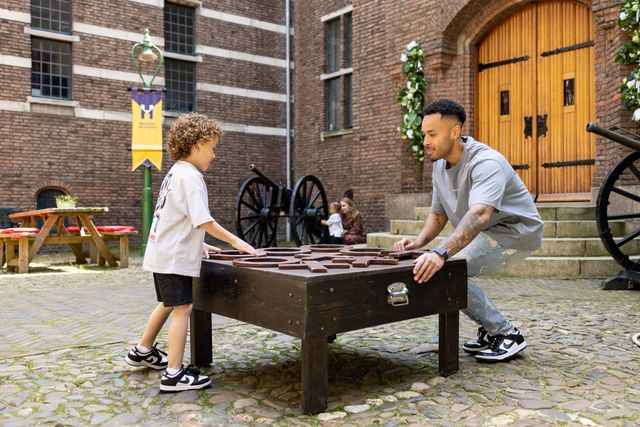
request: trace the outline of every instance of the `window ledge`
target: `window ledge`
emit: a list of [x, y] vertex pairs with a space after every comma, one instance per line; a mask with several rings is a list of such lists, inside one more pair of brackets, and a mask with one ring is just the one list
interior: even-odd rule
[[184, 6], [196, 8], [198, 14], [200, 13], [202, 6], [202, 1], [200, 0], [169, 0], [170, 3], [178, 4]]
[[169, 111], [165, 111], [167, 110], [163, 111], [163, 116], [165, 117], [176, 118], [188, 113], [190, 112], [185, 112]]
[[351, 67], [347, 68], [342, 68], [334, 72], [330, 73], [324, 73], [320, 75], [320, 80], [326, 80], [335, 78], [344, 75], [353, 73], [353, 69], [354, 68]]
[[325, 141], [328, 138], [332, 138], [352, 134], [354, 129], [350, 128], [348, 129], [342, 129], [334, 131], [329, 131], [321, 132], [321, 141]]
[[33, 36], [49, 39], [68, 42], [79, 42], [80, 40], [79, 36], [53, 32], [49, 31], [40, 30], [25, 26], [24, 28], [24, 32]]
[[78, 101], [65, 100], [52, 98], [39, 97], [27, 96], [27, 102], [31, 104], [39, 104], [50, 105], [59, 107], [63, 107], [74, 108], [80, 105]]
[[195, 62], [199, 63], [203, 62], [203, 57], [200, 55], [189, 55], [181, 54], [170, 52], [165, 51], [163, 54], [165, 58], [180, 60], [184, 61]]

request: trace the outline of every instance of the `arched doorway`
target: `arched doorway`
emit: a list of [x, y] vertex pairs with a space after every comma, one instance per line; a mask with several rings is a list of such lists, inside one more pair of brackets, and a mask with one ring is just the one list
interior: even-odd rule
[[476, 96], [477, 138], [504, 154], [532, 193], [538, 196], [538, 200], [589, 200], [595, 161], [595, 137], [585, 131], [586, 124], [595, 118], [594, 26], [592, 11], [587, 7], [574, 1], [545, 1], [529, 4], [494, 27], [477, 45]]

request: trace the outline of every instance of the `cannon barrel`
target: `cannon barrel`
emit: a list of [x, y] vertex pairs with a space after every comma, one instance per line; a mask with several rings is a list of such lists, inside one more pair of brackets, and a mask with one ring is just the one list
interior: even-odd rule
[[254, 172], [257, 176], [261, 178], [264, 182], [266, 184], [273, 188], [277, 188], [280, 186], [273, 181], [261, 172], [254, 164], [250, 164], [249, 169]]
[[589, 132], [594, 133], [637, 151], [640, 151], [640, 141], [625, 135], [600, 127], [594, 123], [588, 123], [585, 129]]

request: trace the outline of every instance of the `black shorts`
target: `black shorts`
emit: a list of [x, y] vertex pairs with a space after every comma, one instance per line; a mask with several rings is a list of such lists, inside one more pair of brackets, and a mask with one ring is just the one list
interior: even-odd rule
[[330, 236], [329, 241], [330, 244], [342, 244], [343, 242], [343, 241], [342, 237], [332, 236]]
[[153, 273], [155, 288], [158, 301], [163, 303], [165, 307], [171, 307], [192, 304], [193, 302], [192, 283], [193, 277], [171, 274]]

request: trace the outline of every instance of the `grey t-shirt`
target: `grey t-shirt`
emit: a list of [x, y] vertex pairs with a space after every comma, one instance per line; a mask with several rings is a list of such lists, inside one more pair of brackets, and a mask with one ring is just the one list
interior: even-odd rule
[[447, 160], [441, 159], [433, 164], [433, 192], [431, 209], [434, 213], [445, 214], [455, 228], [473, 204], [485, 204], [495, 208], [483, 232], [493, 239], [507, 248], [527, 250], [536, 250], [540, 248], [543, 236], [543, 224], [532, 198], [524, 184], [506, 159], [500, 153], [470, 137], [463, 137], [464, 151], [458, 163], [447, 170]]

